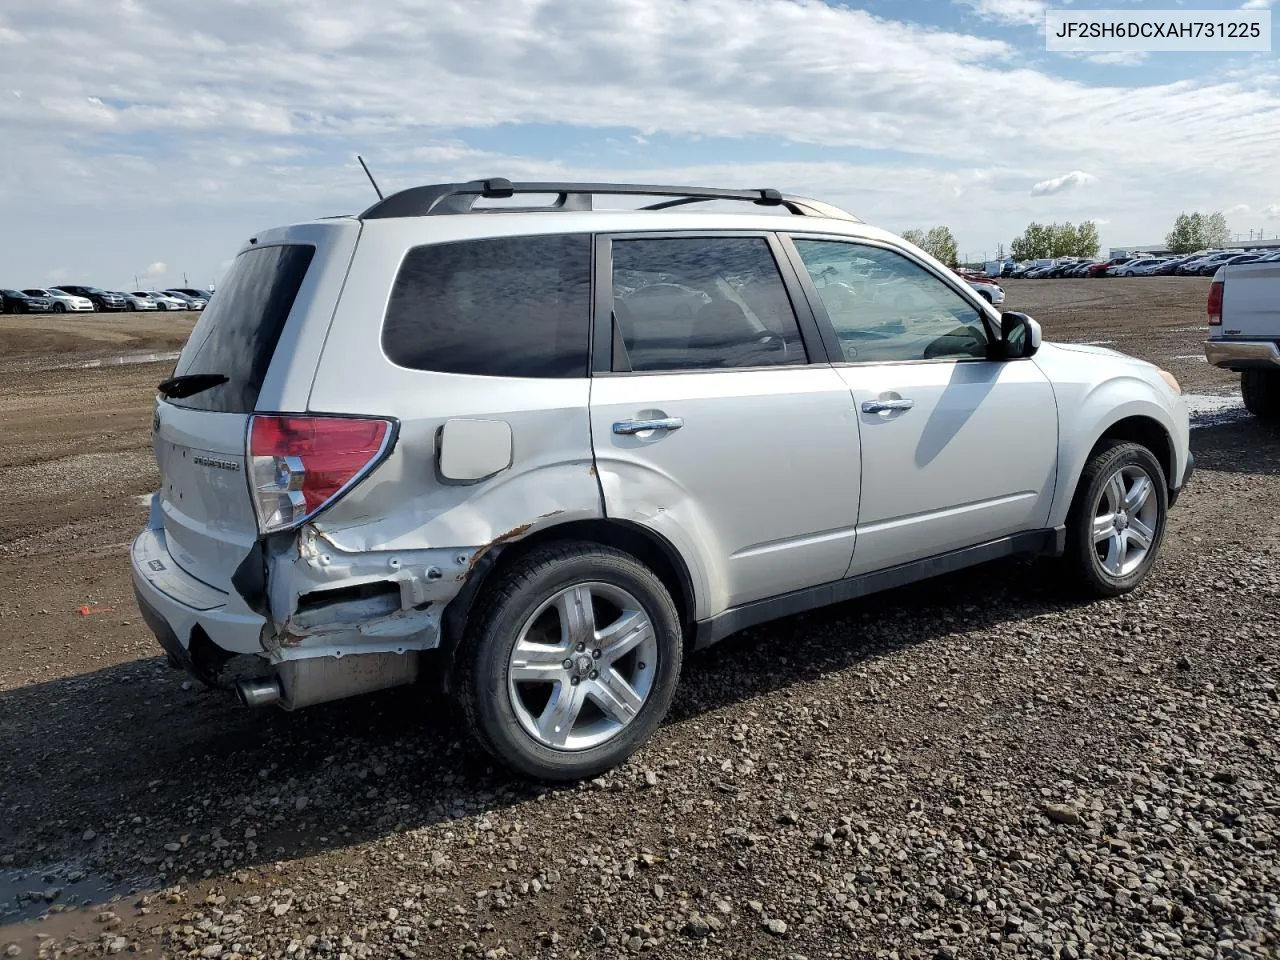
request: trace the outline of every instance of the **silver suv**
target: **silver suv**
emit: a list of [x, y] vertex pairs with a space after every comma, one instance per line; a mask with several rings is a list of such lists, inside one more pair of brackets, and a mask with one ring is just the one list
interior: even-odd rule
[[[1175, 379], [1153, 365], [1096, 347], [1042, 345], [1039, 326], [1023, 313], [998, 313], [952, 272], [910, 244], [829, 205], [772, 191], [491, 180], [408, 188], [361, 213], [271, 230], [249, 239], [199, 321], [154, 406], [154, 446], [162, 480], [131, 556], [139, 608], [174, 664], [253, 703], [295, 708], [425, 679], [457, 697], [483, 746], [522, 773], [557, 780], [593, 775], [624, 760], [656, 729], [672, 701], [684, 653], [761, 622], [1016, 553], [1057, 555], [1078, 583], [1100, 596], [1128, 592], [1148, 574], [1160, 547], [1168, 509], [1191, 472], [1187, 416]], [[606, 195], [643, 207], [592, 209]]]

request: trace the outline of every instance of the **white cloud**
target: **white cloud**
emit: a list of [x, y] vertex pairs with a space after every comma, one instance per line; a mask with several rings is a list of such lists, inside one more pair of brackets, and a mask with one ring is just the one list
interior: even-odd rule
[[148, 265], [145, 271], [145, 276], [153, 278], [163, 276], [167, 271], [167, 264], [161, 261], [157, 261]]
[[1030, 191], [1032, 196], [1041, 196], [1052, 195], [1096, 182], [1097, 178], [1089, 173], [1079, 170], [1074, 170], [1066, 174], [1035, 183]]
[[1041, 0], [957, 0], [962, 4], [971, 8], [980, 16], [986, 19], [1004, 23], [1027, 25], [1043, 23], [1047, 4]]
[[1246, 0], [1241, 9], [1249, 10], [1254, 9], [1268, 9], [1275, 5], [1276, 0]]
[[[1026, 187], [1053, 170], [1104, 174], [1087, 192], [1088, 204], [1130, 237], [1163, 236], [1179, 210], [1274, 201], [1274, 158], [1280, 150], [1280, 74], [1267, 60], [1170, 83], [1141, 66], [1107, 72], [1108, 84], [1065, 79], [1006, 42], [982, 34], [991, 24], [967, 17], [967, 32], [932, 29], [812, 0], [492, 0], [478, 18], [472, 0], [383, 0], [376, 18], [359, 14], [344, 0], [293, 0], [285, 4], [142, 0], [114, 5], [95, 0], [3, 0], [3, 26], [28, 40], [2, 48], [0, 89], [22, 89], [23, 97], [0, 97], [0, 129], [24, 131], [5, 143], [0, 192], [7, 225], [21, 217], [24, 241], [5, 266], [39, 276], [45, 262], [69, 262], [77, 276], [130, 277], [145, 257], [161, 256], [177, 270], [207, 275], [254, 230], [276, 223], [362, 209], [373, 194], [353, 156], [363, 152], [384, 190], [432, 180], [501, 175], [539, 179], [557, 176], [771, 185], [827, 197], [889, 227], [948, 222], [964, 244], [995, 246], [1042, 214], [1048, 189], [1029, 197]], [[1045, 5], [1027, 0], [975, 0], [967, 5], [1000, 23], [1026, 22]], [[1066, 184], [1056, 202], [1072, 220], [1082, 217]], [[603, 146], [606, 134], [625, 144], [637, 136], [629, 155]]]
[[1251, 209], [1249, 204], [1239, 203], [1229, 207], [1224, 211], [1225, 215], [1230, 216], [1244, 215], [1249, 213]]
[[1109, 52], [1091, 53], [1083, 55], [1083, 59], [1089, 62], [1101, 65], [1124, 66], [1137, 66], [1147, 62], [1148, 54], [1143, 51], [1111, 51]]
[[1261, 212], [1269, 219], [1280, 219], [1280, 204], [1270, 204], [1262, 208]]

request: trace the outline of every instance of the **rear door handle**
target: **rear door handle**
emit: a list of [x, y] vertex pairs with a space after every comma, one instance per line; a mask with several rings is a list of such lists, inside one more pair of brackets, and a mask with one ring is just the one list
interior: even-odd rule
[[861, 408], [863, 412], [868, 414], [911, 409], [914, 405], [914, 399], [902, 399], [867, 401], [863, 402]]
[[625, 435], [632, 435], [648, 431], [673, 431], [682, 427], [684, 423], [683, 418], [673, 417], [666, 418], [631, 420], [624, 420], [613, 423], [612, 430], [614, 434]]

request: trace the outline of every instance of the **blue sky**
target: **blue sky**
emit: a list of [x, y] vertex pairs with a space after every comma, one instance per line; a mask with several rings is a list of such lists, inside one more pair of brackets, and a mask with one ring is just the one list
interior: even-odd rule
[[[0, 22], [0, 286], [36, 286], [60, 281], [123, 286], [215, 281], [243, 239], [265, 226], [362, 209], [372, 196], [353, 155], [363, 153], [386, 188], [482, 176], [634, 180], [776, 187], [828, 199], [889, 230], [948, 223], [970, 256], [991, 255], [1032, 220], [1096, 219], [1105, 246], [1159, 240], [1181, 210], [1222, 209], [1235, 232], [1280, 232], [1280, 65], [1275, 54], [1064, 55], [1044, 51], [1042, 0], [388, 0], [364, 9], [343, 0], [4, 0]], [[1054, 7], [1213, 10], [1275, 7], [1275, 0], [1060, 1]]]

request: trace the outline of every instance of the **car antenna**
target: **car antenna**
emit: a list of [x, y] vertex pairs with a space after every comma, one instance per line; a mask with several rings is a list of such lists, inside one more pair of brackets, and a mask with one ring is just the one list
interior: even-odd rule
[[356, 155], [380, 201], [385, 198], [384, 197], [362, 156]]

